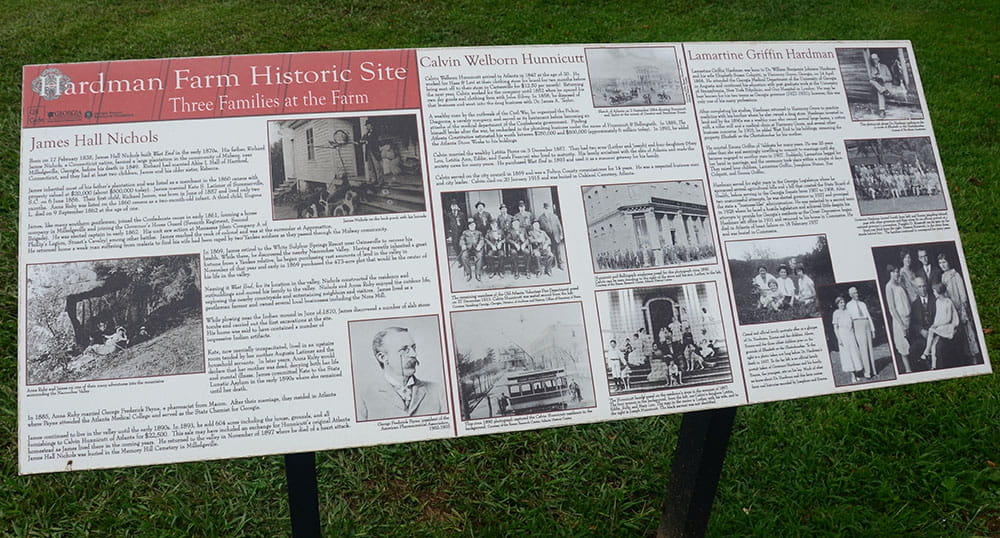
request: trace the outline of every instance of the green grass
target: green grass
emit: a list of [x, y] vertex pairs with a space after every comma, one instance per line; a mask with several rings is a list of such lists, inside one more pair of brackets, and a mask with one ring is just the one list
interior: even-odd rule
[[[0, 244], [3, 248], [0, 311], [0, 376], [0, 530], [19, 536], [149, 536], [288, 535], [282, 458], [274, 457], [26, 477], [16, 476], [16, 278], [20, 65], [36, 63], [289, 51], [536, 43], [836, 39], [908, 39], [912, 40], [990, 349], [997, 357], [1000, 313], [1000, 216], [1000, 145], [997, 122], [1000, 111], [1000, 10], [992, 0], [973, 2], [640, 2], [336, 2], [111, 2], [5, 1], [0, 29]], [[714, 536], [824, 535], [931, 536], [1000, 535], [1000, 388], [995, 375], [747, 407], [739, 411], [709, 531]], [[680, 417], [671, 416], [521, 433], [318, 453], [322, 521], [329, 536], [492, 535], [629, 536], [649, 534], [656, 527]]]

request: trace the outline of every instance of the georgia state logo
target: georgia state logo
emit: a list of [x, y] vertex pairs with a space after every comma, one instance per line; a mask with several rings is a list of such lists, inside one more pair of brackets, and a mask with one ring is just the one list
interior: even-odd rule
[[33, 79], [31, 86], [33, 92], [37, 94], [46, 100], [54, 100], [58, 98], [72, 86], [71, 79], [56, 68], [47, 68], [41, 72], [39, 76]]

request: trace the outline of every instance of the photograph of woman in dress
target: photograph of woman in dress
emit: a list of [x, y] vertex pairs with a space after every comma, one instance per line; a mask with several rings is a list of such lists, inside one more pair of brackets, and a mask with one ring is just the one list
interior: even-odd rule
[[928, 332], [927, 344], [922, 355], [923, 360], [929, 360], [932, 370], [937, 369], [938, 363], [938, 351], [940, 339], [952, 341], [960, 324], [960, 316], [956, 310], [954, 302], [949, 298], [946, 284], [940, 283], [933, 287], [936, 311], [933, 323]]
[[837, 309], [832, 313], [832, 323], [838, 346], [839, 354], [839, 364], [842, 372], [850, 374], [852, 383], [857, 383], [859, 379], [858, 374], [862, 373], [863, 369], [850, 314], [846, 311], [846, 299], [842, 296], [837, 296], [835, 300]]
[[900, 252], [900, 268], [899, 268], [902, 286], [906, 292], [911, 303], [918, 298], [918, 291], [914, 280], [918, 277], [914, 269], [913, 257], [909, 249], [904, 248]]
[[942, 272], [941, 282], [946, 288], [948, 298], [952, 301], [958, 314], [959, 325], [956, 331], [961, 337], [959, 341], [964, 347], [963, 351], [969, 356], [975, 356], [980, 352], [974, 333], [970, 330], [971, 310], [968, 293], [966, 292], [964, 280], [951, 263], [947, 254], [943, 252], [937, 255], [938, 264]]

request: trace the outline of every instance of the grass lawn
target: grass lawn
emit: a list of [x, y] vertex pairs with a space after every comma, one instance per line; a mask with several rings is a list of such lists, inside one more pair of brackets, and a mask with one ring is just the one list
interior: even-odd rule
[[[19, 477], [16, 468], [16, 276], [21, 64], [315, 50], [546, 43], [753, 40], [895, 39], [912, 40], [990, 350], [996, 367], [1000, 341], [992, 329], [1000, 322], [1000, 215], [1000, 143], [997, 120], [1000, 115], [999, 11], [994, 0], [944, 2], [940, 1], [792, 2], [788, 1], [575, 3], [571, 2], [304, 2], [56, 1], [5, 2], [0, 30], [0, 218], [3, 271], [0, 334], [0, 533], [22, 536], [209, 536], [232, 535], [277, 536], [290, 534], [281, 456], [104, 471]], [[853, 535], [878, 536], [1000, 536], [1000, 386], [995, 375], [740, 408], [709, 530], [712, 536]], [[328, 536], [496, 535], [631, 536], [651, 534], [657, 526], [680, 419], [677, 415], [531, 432], [324, 452], [317, 455], [323, 525]]]

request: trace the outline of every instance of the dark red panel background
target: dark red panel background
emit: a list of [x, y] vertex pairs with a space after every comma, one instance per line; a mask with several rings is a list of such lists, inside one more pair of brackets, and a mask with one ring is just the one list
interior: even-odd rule
[[[385, 110], [419, 108], [420, 102], [415, 50], [406, 50], [295, 53], [82, 63], [25, 66], [23, 72], [22, 127], [106, 124], [132, 122], [305, 113]], [[56, 68], [73, 82], [96, 81], [101, 72], [107, 80], [160, 78], [163, 82], [163, 90], [71, 95], [64, 94], [53, 100], [46, 100], [31, 90], [32, 81], [50, 66]], [[266, 64], [288, 72], [350, 69], [353, 76], [352, 82], [251, 85], [251, 68], [258, 65], [258, 73]], [[205, 88], [176, 87], [175, 71], [189, 68], [188, 77], [235, 74], [239, 77], [240, 86]], [[228, 99], [252, 99], [256, 93], [263, 99], [281, 98], [282, 106], [241, 110], [218, 110], [218, 96], [225, 93]], [[362, 81], [360, 65], [364, 62], [407, 68], [407, 77], [402, 80], [382, 80]], [[188, 101], [213, 101], [216, 109], [212, 111], [174, 112], [169, 98], [182, 97]], [[367, 94], [368, 104], [334, 104], [329, 97], [334, 88], [346, 94]], [[301, 98], [310, 91], [315, 95], [327, 97], [327, 105], [306, 107]], [[284, 106], [284, 98], [299, 95], [298, 106]]]

